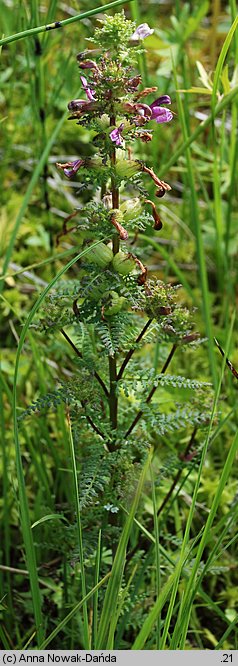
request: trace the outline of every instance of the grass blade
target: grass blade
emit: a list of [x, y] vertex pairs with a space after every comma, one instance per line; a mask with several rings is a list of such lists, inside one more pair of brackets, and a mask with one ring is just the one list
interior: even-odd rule
[[[71, 461], [72, 466], [73, 480], [75, 500], [75, 507], [77, 526], [78, 543], [79, 551], [79, 555], [81, 571], [82, 587], [82, 594], [84, 599], [86, 596], [86, 583], [84, 561], [83, 547], [82, 530], [81, 520], [80, 503], [78, 485], [78, 480], [76, 462], [73, 438], [71, 426], [70, 417], [67, 409], [67, 419], [69, 431], [69, 438]], [[88, 619], [87, 604], [85, 601], [83, 604], [84, 630], [84, 643], [85, 641], [84, 649], [90, 649], [89, 630]]]
[[[148, 615], [136, 639], [131, 648], [133, 650], [142, 650], [149, 635], [155, 623], [158, 619], [171, 591], [178, 575], [180, 571], [180, 563], [179, 561], [175, 567], [174, 572], [170, 576], [162, 588], [159, 596], [154, 606]], [[184, 555], [183, 560], [184, 564], [187, 555]]]
[[[216, 361], [215, 360], [213, 338], [212, 326], [210, 310], [210, 306], [208, 282], [206, 265], [204, 247], [199, 214], [198, 200], [196, 191], [193, 164], [189, 148], [186, 148], [186, 155], [189, 187], [191, 195], [191, 212], [193, 221], [196, 240], [197, 257], [201, 282], [202, 300], [204, 317], [206, 334], [208, 339], [208, 347], [211, 375], [212, 373], [214, 387], [216, 387], [217, 383]], [[177, 97], [179, 114], [184, 140], [186, 143], [188, 136], [185, 116], [181, 99], [179, 95]], [[177, 88], [177, 75], [174, 67], [174, 77], [176, 86]]]
[[42, 650], [46, 648], [52, 641], [62, 630], [66, 625], [75, 615], [78, 611], [98, 590], [108, 579], [112, 572], [108, 572], [104, 578], [94, 587], [92, 589], [86, 596], [86, 597], [81, 600], [74, 607], [57, 626], [38, 648]]
[[149, 455], [148, 459], [142, 471], [131, 509], [126, 520], [117, 549], [112, 568], [111, 577], [108, 584], [105, 596], [99, 628], [96, 649], [107, 649], [107, 644], [108, 636], [110, 633], [110, 626], [113, 619], [118, 598], [121, 587], [121, 583], [125, 562], [125, 554], [128, 541], [136, 510], [138, 505], [147, 471], [149, 466], [151, 455]]
[[213, 114], [215, 110], [216, 98], [218, 89], [219, 81], [221, 74], [224, 62], [232, 40], [234, 34], [238, 25], [238, 15], [234, 21], [227, 35], [221, 50], [217, 63], [214, 75], [213, 87], [212, 96], [212, 108]]
[[[18, 431], [17, 414], [17, 384], [20, 358], [25, 339], [28, 333], [30, 325], [36, 313], [50, 290], [67, 270], [72, 266], [85, 254], [89, 251], [87, 248], [75, 257], [64, 267], [59, 272], [47, 286], [39, 297], [31, 310], [23, 327], [19, 342], [16, 358], [13, 388], [13, 411], [16, 466], [19, 492], [19, 498], [21, 510], [21, 524], [26, 554], [27, 566], [29, 572], [33, 606], [37, 633], [38, 646], [42, 642], [43, 638], [43, 621], [41, 611], [41, 599], [37, 571], [34, 545], [31, 527], [26, 489], [25, 484], [19, 437]], [[99, 240], [93, 245], [97, 245]]]

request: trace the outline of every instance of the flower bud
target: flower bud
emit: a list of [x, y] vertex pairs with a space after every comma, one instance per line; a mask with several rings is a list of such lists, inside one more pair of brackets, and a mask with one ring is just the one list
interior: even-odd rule
[[126, 201], [121, 204], [120, 209], [122, 211], [124, 218], [125, 222], [129, 222], [134, 220], [134, 219], [138, 217], [141, 212], [142, 208], [141, 203], [139, 197], [134, 198]]
[[87, 260], [88, 261], [97, 264], [99, 267], [104, 268], [112, 261], [113, 257], [113, 253], [111, 249], [103, 243], [100, 243], [95, 247], [88, 252], [86, 256]]
[[112, 262], [112, 265], [115, 271], [120, 274], [125, 276], [129, 274], [134, 268], [135, 267], [135, 263], [133, 259], [131, 258], [130, 254], [126, 254], [122, 252], [119, 252], [114, 255]]
[[117, 292], [113, 291], [109, 291], [107, 295], [107, 300], [108, 306], [107, 303], [104, 307], [104, 315], [107, 316], [112, 316], [118, 313], [122, 309], [123, 305], [126, 300], [125, 297], [119, 296]]
[[102, 158], [101, 157], [94, 156], [94, 157], [90, 158], [92, 157], [85, 158], [85, 164], [88, 169], [94, 169], [96, 170], [106, 166], [106, 165]]

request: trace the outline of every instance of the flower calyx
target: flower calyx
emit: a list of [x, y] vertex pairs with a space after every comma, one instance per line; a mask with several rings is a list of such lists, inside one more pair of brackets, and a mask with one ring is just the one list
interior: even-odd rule
[[102, 318], [114, 316], [114, 315], [119, 313], [123, 307], [126, 302], [126, 298], [122, 296], [119, 295], [116, 291], [112, 290], [105, 295], [105, 302], [102, 307]]

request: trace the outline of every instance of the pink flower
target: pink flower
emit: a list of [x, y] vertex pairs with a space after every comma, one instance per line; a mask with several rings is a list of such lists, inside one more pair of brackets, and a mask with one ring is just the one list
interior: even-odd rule
[[152, 121], [154, 119], [158, 123], [162, 123], [171, 121], [173, 117], [173, 115], [171, 111], [167, 109], [162, 106], [159, 105], [164, 104], [171, 104], [171, 100], [169, 96], [167, 95], [163, 95], [153, 102], [150, 106], [152, 113], [151, 117]]
[[124, 127], [124, 123], [120, 123], [122, 124], [117, 128], [111, 131], [109, 135], [112, 141], [116, 143], [117, 147], [118, 146], [122, 145], [123, 141], [121, 136], [121, 132], [122, 132]]
[[85, 161], [86, 160], [78, 159], [72, 162], [67, 162], [63, 164], [61, 163], [57, 163], [56, 166], [64, 171], [65, 176], [69, 178], [71, 178], [76, 174], [80, 167], [84, 165]]
[[94, 101], [96, 99], [95, 96], [95, 91], [90, 88], [88, 83], [86, 77], [82, 76], [80, 77], [82, 84], [82, 86], [86, 93], [87, 97], [90, 101]]
[[153, 34], [154, 30], [149, 28], [148, 24], [146, 23], [142, 23], [144, 24], [140, 24], [130, 38], [130, 40], [137, 41], [143, 39], [144, 39], [152, 34]]

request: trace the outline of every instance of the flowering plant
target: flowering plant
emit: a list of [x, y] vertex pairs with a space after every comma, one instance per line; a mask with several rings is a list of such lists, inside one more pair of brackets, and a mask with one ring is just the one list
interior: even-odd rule
[[[196, 340], [197, 334], [193, 332], [189, 312], [178, 303], [176, 287], [164, 284], [161, 280], [148, 278], [147, 269], [142, 260], [142, 249], [134, 250], [136, 239], [152, 223], [156, 232], [161, 230], [162, 222], [155, 202], [148, 198], [142, 178], [149, 176], [155, 185], [155, 197], [161, 197], [172, 189], [170, 185], [159, 178], [152, 168], [132, 155], [132, 144], [137, 140], [148, 143], [152, 140], [153, 123], [165, 124], [172, 121], [171, 100], [168, 95], [156, 96], [156, 87], [143, 88], [140, 75], [135, 72], [135, 63], [142, 48], [141, 42], [153, 32], [146, 23], [137, 27], [121, 13], [105, 19], [101, 27], [96, 29], [93, 41], [95, 48], [79, 53], [77, 59], [80, 70], [87, 71], [87, 76], [81, 74], [82, 98], [71, 100], [68, 105], [70, 120], [90, 129], [92, 138], [92, 154], [86, 157], [78, 155], [74, 160], [57, 164], [67, 179], [81, 178], [84, 186], [90, 184], [96, 193], [91, 200], [69, 216], [75, 219], [74, 229], [78, 234], [85, 253], [81, 261], [77, 280], [60, 283], [50, 302], [44, 327], [52, 331], [59, 329], [77, 357], [77, 364], [74, 376], [57, 390], [56, 400], [63, 400], [68, 404], [73, 426], [73, 436], [78, 457], [82, 463], [81, 496], [81, 507], [94, 502], [93, 522], [89, 520], [92, 532], [96, 519], [105, 523], [105, 510], [109, 515], [109, 525], [116, 528], [115, 515], [119, 510], [119, 499], [129, 496], [140, 465], [147, 454], [148, 448], [169, 432], [189, 424], [195, 429], [207, 421], [203, 398], [203, 412], [197, 407], [204, 387], [201, 383], [165, 374], [177, 349]], [[170, 403], [165, 412], [159, 410], [155, 394], [165, 386], [173, 387], [178, 391], [185, 387], [193, 401], [193, 407]], [[155, 342], [161, 349], [161, 369], [151, 368], [148, 353], [141, 357], [141, 345]], [[58, 242], [68, 231], [66, 222], [62, 232], [58, 236]], [[117, 534], [110, 531], [109, 544], [117, 539]], [[60, 297], [60, 308], [54, 305]], [[152, 95], [153, 101], [143, 101]]]

